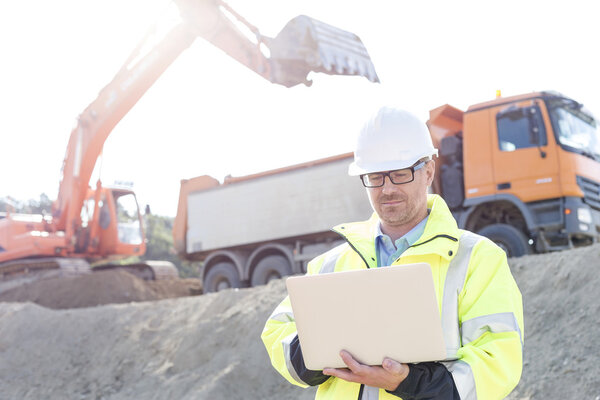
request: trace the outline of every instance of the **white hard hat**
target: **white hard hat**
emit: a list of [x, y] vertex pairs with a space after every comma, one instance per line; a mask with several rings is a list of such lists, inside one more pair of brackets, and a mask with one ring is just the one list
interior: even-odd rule
[[429, 131], [425, 123], [412, 114], [406, 111], [386, 106], [381, 108], [363, 127], [358, 136], [354, 154], [354, 162], [350, 164], [348, 172], [350, 176], [355, 176], [368, 173], [400, 169], [410, 167], [420, 159], [438, 154], [438, 150], [434, 148]]

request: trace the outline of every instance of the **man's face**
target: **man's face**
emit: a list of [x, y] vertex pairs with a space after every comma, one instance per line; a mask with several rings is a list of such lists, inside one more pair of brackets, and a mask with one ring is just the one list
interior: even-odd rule
[[404, 229], [409, 230], [421, 221], [427, 214], [427, 187], [432, 184], [435, 168], [434, 161], [429, 161], [424, 167], [414, 172], [414, 180], [408, 183], [397, 185], [390, 182], [389, 177], [385, 177], [383, 186], [374, 188], [367, 188], [367, 192], [373, 209], [378, 215], [382, 225], [383, 230], [400, 229]]

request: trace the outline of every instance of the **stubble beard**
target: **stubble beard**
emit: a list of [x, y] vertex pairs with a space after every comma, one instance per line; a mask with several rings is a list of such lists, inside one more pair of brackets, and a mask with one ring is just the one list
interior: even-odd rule
[[[420, 202], [416, 199], [412, 199], [408, 196], [381, 196], [378, 200], [379, 210], [378, 215], [383, 224], [391, 228], [400, 228], [407, 227], [411, 228], [415, 226], [425, 217], [420, 217]], [[399, 205], [383, 205], [384, 202], [388, 202], [390, 201], [400, 201]]]
[[400, 210], [400, 206], [395, 206], [393, 207], [386, 207], [386, 210], [381, 212], [380, 219], [387, 225], [391, 227], [401, 227], [409, 223], [412, 219], [412, 213], [406, 212], [409, 210]]
[[[410, 222], [414, 217], [414, 205], [409, 202], [407, 197], [397, 196], [381, 196], [378, 200], [380, 212], [379, 213], [379, 218], [387, 225], [391, 227], [400, 227]], [[400, 201], [401, 203], [397, 205], [384, 205], [383, 203], [391, 201]]]

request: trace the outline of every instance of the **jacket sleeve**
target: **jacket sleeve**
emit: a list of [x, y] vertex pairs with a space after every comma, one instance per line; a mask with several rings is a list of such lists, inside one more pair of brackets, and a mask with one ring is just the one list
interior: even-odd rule
[[523, 332], [523, 314], [521, 294], [511, 273], [504, 251], [484, 237], [473, 247], [463, 288], [458, 297], [458, 312], [460, 328], [461, 346], [457, 353], [458, 361], [444, 363], [452, 376], [462, 400], [477, 399], [503, 399], [512, 391], [519, 382], [522, 370]]
[[404, 400], [460, 400], [459, 396], [451, 374], [444, 365], [436, 362], [426, 362], [415, 364], [409, 364], [409, 373], [405, 380], [393, 391], [386, 391], [389, 393], [402, 398]]
[[[273, 366], [285, 379], [294, 384], [303, 387], [318, 385], [331, 378], [321, 373], [323, 371], [314, 371], [306, 368], [297, 334], [296, 326], [292, 309], [289, 297], [286, 297], [273, 312], [266, 323], [261, 336]], [[309, 263], [308, 270], [308, 274], [318, 271], [322, 262], [322, 258], [318, 258]]]

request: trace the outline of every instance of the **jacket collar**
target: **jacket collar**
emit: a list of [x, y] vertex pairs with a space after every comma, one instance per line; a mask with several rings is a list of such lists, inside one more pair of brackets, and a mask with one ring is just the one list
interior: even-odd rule
[[428, 206], [431, 210], [423, 235], [404, 253], [407, 255], [418, 255], [435, 253], [449, 261], [455, 255], [458, 248], [458, 240], [461, 233], [454, 218], [444, 200], [438, 195], [428, 195]]
[[[403, 255], [411, 255], [436, 254], [450, 261], [456, 253], [458, 246], [458, 240], [460, 236], [460, 231], [455, 220], [443, 199], [439, 195], [431, 194], [428, 198], [427, 207], [431, 210], [423, 234], [412, 246], [407, 249]], [[368, 220], [360, 222], [347, 223], [335, 226], [332, 230], [342, 236], [354, 250], [358, 252], [367, 264], [371, 267], [376, 267], [376, 259], [374, 242], [378, 215], [374, 212]]]

